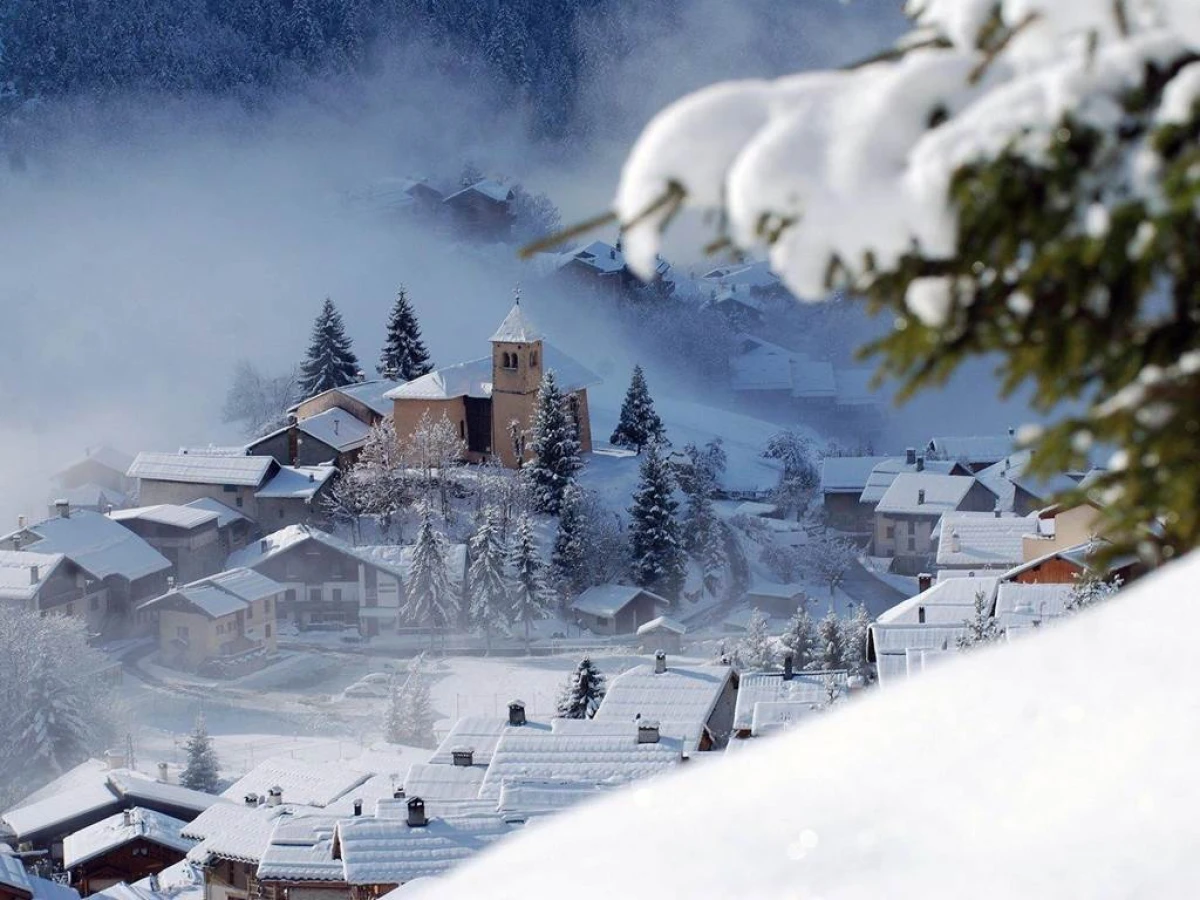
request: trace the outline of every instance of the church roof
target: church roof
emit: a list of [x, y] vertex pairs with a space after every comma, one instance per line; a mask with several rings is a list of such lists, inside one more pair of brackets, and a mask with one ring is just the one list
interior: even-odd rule
[[494, 342], [527, 343], [542, 340], [543, 336], [540, 330], [530, 322], [524, 313], [518, 299], [508, 314], [490, 340]]
[[[427, 400], [448, 399], [463, 396], [486, 400], [492, 396], [493, 359], [489, 356], [438, 369], [389, 391], [386, 396], [393, 400]], [[565, 393], [571, 393], [600, 382], [599, 376], [551, 344], [544, 344], [543, 355], [544, 370], [554, 372], [560, 389]]]

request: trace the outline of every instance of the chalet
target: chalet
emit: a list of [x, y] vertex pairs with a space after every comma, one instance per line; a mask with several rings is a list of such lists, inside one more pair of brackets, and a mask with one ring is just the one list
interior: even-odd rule
[[1046, 507], [1056, 496], [1075, 489], [1079, 484], [1065, 473], [1049, 477], [1035, 477], [1029, 470], [1032, 459], [1032, 451], [1023, 449], [978, 472], [977, 478], [997, 496], [997, 507], [1003, 511], [1024, 516]]
[[122, 811], [67, 836], [63, 843], [63, 866], [70, 878], [70, 883], [86, 896], [123, 882], [131, 882], [159, 872], [183, 859], [195, 842], [180, 836], [184, 821], [151, 810], [135, 807]]
[[1065, 615], [1076, 585], [1063, 583], [1023, 583], [1014, 581], [999, 583], [993, 617], [996, 628], [1010, 637], [1022, 632], [1035, 628]]
[[981, 594], [984, 609], [990, 613], [994, 603], [1000, 573], [993, 572], [990, 576], [985, 574], [941, 580], [916, 595], [893, 606], [878, 616], [875, 624], [881, 627], [904, 625], [959, 626], [974, 617], [977, 596]]
[[682, 649], [682, 638], [687, 632], [687, 627], [681, 623], [667, 616], [662, 615], [640, 626], [637, 631], [641, 651], [645, 653], [654, 653], [679, 654]]
[[340, 407], [335, 406], [310, 417], [296, 421], [249, 444], [246, 451], [252, 456], [270, 456], [282, 466], [313, 466], [331, 464], [345, 470], [354, 464], [367, 440], [371, 426]]
[[514, 214], [512, 206], [515, 199], [515, 192], [505, 184], [492, 179], [482, 179], [445, 197], [443, 203], [457, 232], [465, 238], [486, 243], [500, 243], [510, 240]]
[[219, 537], [226, 556], [231, 553], [245, 546], [256, 535], [256, 526], [242, 513], [212, 498], [203, 497], [185, 505], [188, 507], [215, 513], [217, 517], [216, 522]]
[[379, 180], [348, 198], [356, 209], [366, 213], [394, 216], [412, 216], [424, 219], [437, 217], [444, 197], [438, 189], [420, 179], [388, 177]]
[[789, 726], [829, 706], [831, 694], [835, 698], [847, 689], [847, 674], [846, 670], [794, 672], [790, 656], [785, 659], [784, 668], [778, 672], [745, 672], [740, 675], [733, 724], [734, 736], [739, 739], [762, 736]]
[[79, 900], [79, 893], [74, 889], [50, 880], [28, 874], [21, 859], [8, 844], [0, 842], [0, 900]]
[[399, 385], [397, 380], [379, 379], [355, 383], [324, 391], [304, 400], [289, 410], [298, 422], [304, 422], [332, 409], [340, 409], [365, 425], [374, 427], [392, 415], [393, 403], [385, 397], [387, 393]]
[[1097, 539], [1100, 508], [1090, 503], [1083, 503], [1067, 507], [1055, 504], [1036, 513], [1035, 528], [1023, 538], [1022, 548], [1023, 562], [1031, 562], [1054, 552], [1066, 550]]
[[1025, 536], [1037, 532], [1037, 519], [1029, 517], [1003, 516], [997, 510], [993, 512], [948, 512], [942, 516], [938, 530], [936, 561], [939, 571], [947, 569], [1006, 571], [1024, 562], [1023, 547]]
[[746, 603], [753, 609], [758, 610], [773, 618], [791, 618], [809, 597], [802, 586], [794, 584], [784, 584], [755, 580], [748, 589], [746, 595]]
[[972, 477], [933, 474], [928, 472], [898, 474], [877, 505], [875, 513], [874, 556], [893, 557], [893, 571], [915, 574], [926, 569], [933, 550], [934, 528], [943, 514], [954, 511], [992, 511], [996, 496]]
[[277, 653], [277, 611], [284, 589], [282, 585], [252, 570], [242, 568], [231, 570], [175, 588], [141, 605], [138, 611], [156, 621], [159, 646], [159, 661], [165, 666], [219, 676], [240, 674], [260, 668]]
[[821, 490], [826, 521], [832, 528], [857, 534], [868, 534], [872, 531], [874, 510], [874, 504], [863, 502], [861, 498], [873, 471], [881, 463], [887, 461], [889, 457], [877, 456], [827, 457], [822, 461], [821, 480]]
[[22, 551], [0, 551], [0, 603], [20, 606], [31, 611], [79, 616], [86, 620], [88, 630], [94, 633], [99, 631], [107, 610], [105, 590], [95, 578], [61, 554], [51, 554]]
[[120, 510], [109, 513], [109, 518], [119, 523], [144, 540], [171, 563], [177, 582], [192, 581], [221, 570], [226, 554], [219, 527], [219, 516], [217, 512], [197, 507], [168, 504]]
[[512, 469], [530, 457], [527, 436], [544, 372], [553, 371], [573, 418], [583, 452], [591, 451], [591, 430], [587, 388], [600, 380], [596, 375], [548, 343], [526, 317], [518, 300], [491, 339], [492, 355], [440, 369], [387, 392], [394, 405], [395, 431], [400, 442], [408, 442], [425, 416], [435, 422], [444, 416], [457, 430], [466, 447], [465, 459], [476, 463], [494, 457]]
[[290, 526], [323, 521], [326, 517], [325, 501], [340, 471], [330, 463], [314, 466], [282, 466], [255, 494], [259, 524], [264, 528], [282, 528]]
[[0, 549], [25, 551], [48, 555], [62, 555], [73, 564], [65, 573], [76, 584], [70, 591], [65, 584], [56, 584], [53, 595], [61, 602], [55, 604], [56, 611], [85, 618], [92, 629], [102, 628], [107, 616], [120, 617], [128, 613], [138, 601], [162, 592], [172, 568], [170, 561], [134, 533], [104, 515], [86, 510], [72, 511], [68, 504], [62, 504], [56, 517], [28, 526], [0, 539]]
[[1015, 451], [1015, 429], [1009, 428], [1007, 435], [981, 436], [957, 436], [933, 437], [926, 446], [926, 454], [932, 459], [959, 461], [969, 469], [972, 474], [978, 472], [1003, 460]]
[[256, 494], [280, 469], [279, 463], [269, 456], [213, 454], [188, 450], [176, 453], [141, 452], [129, 468], [129, 476], [138, 480], [140, 501], [144, 504], [186, 504], [205, 497], [216, 500], [239, 511], [253, 520], [258, 520], [259, 514]]
[[612, 297], [619, 297], [638, 281], [628, 268], [620, 247], [597, 240], [579, 249], [567, 251], [557, 255], [554, 260], [555, 269], [559, 277], [574, 286], [591, 288]]
[[639, 627], [661, 616], [670, 605], [670, 601], [650, 591], [633, 586], [616, 584], [590, 586], [569, 605], [579, 625], [597, 634], [619, 635], [636, 633]]
[[1101, 569], [1096, 559], [1104, 544], [1102, 540], [1094, 539], [1062, 550], [1054, 550], [1008, 571], [1002, 577], [1002, 581], [1026, 584], [1064, 584], [1073, 585], [1085, 576], [1093, 576], [1108, 580], [1118, 576], [1125, 585], [1145, 573], [1145, 566], [1134, 556], [1125, 556], [1111, 561]]
[[136, 485], [126, 474], [132, 460], [128, 455], [107, 445], [101, 445], [87, 450], [84, 457], [72, 463], [54, 475], [53, 479], [57, 492], [54, 499], [65, 499], [76, 507], [104, 512], [108, 504], [118, 508], [125, 506], [136, 490]]
[[878, 623], [871, 625], [868, 631], [867, 661], [875, 666], [879, 684], [883, 687], [891, 686], [957, 654], [959, 641], [967, 636], [967, 626], [961, 622], [957, 624], [935, 625], [907, 624], [882, 625]]
[[668, 666], [666, 653], [658, 652], [654, 663], [636, 666], [611, 679], [606, 694], [592, 721], [599, 723], [622, 723], [657, 722], [659, 734], [681, 738], [687, 750], [706, 750], [724, 747], [731, 733], [739, 679], [737, 673], [730, 666]]
[[860, 504], [871, 509], [872, 513], [898, 474], [928, 472], [934, 474], [967, 476], [972, 474], [967, 467], [955, 460], [932, 460], [918, 454], [914, 448], [908, 448], [904, 457], [890, 457], [879, 462], [871, 471], [859, 497]]

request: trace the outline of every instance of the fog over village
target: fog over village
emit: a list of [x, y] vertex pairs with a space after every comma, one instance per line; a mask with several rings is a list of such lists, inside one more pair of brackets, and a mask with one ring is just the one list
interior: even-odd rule
[[1200, 745], [1179, 621], [1195, 586], [1200, 472], [1185, 445], [1197, 429], [1196, 159], [1200, 159], [1200, 19], [1184, 0], [1120, 0], [1101, 15], [1083, 0], [746, 1], [269, 0], [70, 3], [0, 0], [0, 571], [0, 900], [379, 900], [572, 897], [1183, 896], [1197, 873], [1183, 837], [1200, 788], [1189, 758]]

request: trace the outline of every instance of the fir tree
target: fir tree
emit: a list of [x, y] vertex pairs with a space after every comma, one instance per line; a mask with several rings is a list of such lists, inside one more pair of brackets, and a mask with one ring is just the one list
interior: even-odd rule
[[523, 467], [523, 473], [530, 484], [536, 511], [556, 516], [561, 508], [563, 493], [581, 468], [580, 445], [577, 434], [577, 425], [566, 410], [565, 401], [552, 371], [546, 371], [538, 392], [532, 430], [533, 459]]
[[801, 670], [809, 668], [815, 657], [817, 642], [816, 629], [806, 608], [802, 604], [791, 619], [787, 631], [781, 636], [781, 643], [792, 656], [794, 670]]
[[560, 594], [564, 599], [575, 596], [583, 589], [586, 578], [587, 556], [586, 540], [587, 524], [585, 520], [584, 494], [577, 484], [570, 484], [564, 493], [560, 511], [556, 536], [551, 558], [551, 577]]
[[471, 559], [469, 574], [469, 587], [470, 595], [469, 612], [472, 624], [484, 633], [486, 646], [490, 653], [492, 634], [507, 631], [511, 613], [510, 589], [505, 576], [505, 552], [495, 509], [488, 508], [469, 544]]
[[718, 441], [714, 441], [703, 451], [691, 443], [684, 448], [686, 463], [678, 467], [680, 485], [687, 498], [683, 527], [685, 548], [700, 565], [703, 572], [705, 586], [711, 593], [715, 591], [726, 562], [720, 527], [713, 508], [712, 501], [718, 474], [724, 467], [724, 452]]
[[1093, 574], [1089, 573], [1078, 579], [1072, 588], [1070, 595], [1065, 607], [1067, 612], [1075, 612], [1109, 599], [1119, 592], [1123, 582], [1119, 575], [1107, 582]]
[[739, 667], [748, 670], [761, 671], [771, 669], [775, 664], [776, 652], [773, 640], [768, 632], [768, 617], [761, 610], [755, 609], [748, 620], [746, 633], [737, 646], [734, 654]]
[[434, 369], [421, 336], [420, 327], [405, 288], [401, 285], [388, 322], [386, 343], [382, 351], [377, 371], [386, 377], [406, 381], [410, 381], [422, 376]]
[[220, 791], [219, 770], [219, 762], [207, 730], [204, 715], [197, 716], [195, 726], [188, 739], [186, 746], [187, 764], [180, 778], [180, 784], [188, 789], [214, 794]]
[[609, 441], [616, 446], [633, 447], [640, 456], [643, 449], [652, 443], [665, 441], [665, 431], [661, 420], [655, 411], [642, 368], [638, 365], [634, 368], [631, 381], [622, 405], [618, 424]]
[[636, 584], [672, 599], [679, 597], [684, 581], [684, 557], [676, 514], [678, 505], [673, 494], [674, 487], [669, 468], [658, 446], [653, 444], [641, 463], [639, 484], [634, 494], [630, 528], [633, 579]]
[[997, 629], [995, 621], [991, 614], [991, 603], [982, 589], [976, 590], [972, 617], [964, 621], [967, 630], [958, 640], [957, 645], [960, 650], [970, 649], [979, 645], [998, 641], [1002, 633]]
[[443, 537], [433, 528], [433, 516], [429, 505], [424, 505], [422, 519], [413, 551], [406, 591], [406, 601], [401, 611], [402, 615], [417, 625], [428, 629], [431, 647], [435, 630], [449, 626], [456, 621], [457, 606], [448, 573]]
[[845, 625], [844, 632], [846, 640], [846, 658], [847, 666], [851, 674], [867, 677], [870, 671], [870, 665], [867, 659], [867, 645], [869, 630], [872, 619], [866, 608], [865, 604], [859, 604], [853, 617]]
[[847, 668], [847, 657], [842, 622], [832, 607], [817, 625], [817, 635], [816, 652], [810, 667], [825, 671], [842, 670]]
[[423, 671], [423, 655], [418, 655], [411, 663], [406, 677], [402, 679], [393, 679], [388, 706], [385, 716], [385, 738], [390, 743], [419, 747], [432, 747], [436, 745], [433, 728], [436, 717], [431, 704], [429, 685]]
[[532, 621], [544, 617], [550, 605], [543, 572], [544, 565], [537, 552], [532, 523], [528, 517], [522, 517], [518, 524], [514, 541], [509, 553], [509, 562], [512, 572], [513, 620], [523, 622], [526, 653], [530, 651]]
[[345, 333], [342, 317], [330, 299], [326, 298], [321, 311], [314, 324], [310, 346], [305, 360], [301, 365], [300, 389], [304, 397], [309, 397], [328, 390], [355, 383], [358, 379], [359, 365], [357, 358], [353, 352], [350, 340]]
[[559, 717], [575, 719], [589, 719], [594, 717], [606, 692], [605, 678], [586, 655], [579, 664], [576, 670], [569, 675], [558, 705]]

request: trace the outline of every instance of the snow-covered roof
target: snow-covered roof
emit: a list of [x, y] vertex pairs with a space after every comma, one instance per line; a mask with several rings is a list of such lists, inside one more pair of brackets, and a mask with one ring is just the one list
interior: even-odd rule
[[890, 458], [882, 456], [863, 456], [861, 457], [827, 457], [822, 461], [821, 486], [822, 493], [852, 493], [858, 495], [862, 493], [876, 467]]
[[759, 597], [789, 601], [804, 597], [806, 593], [804, 585], [798, 584], [786, 584], [764, 581], [756, 578], [746, 590], [746, 596], [751, 597]]
[[31, 894], [32, 890], [29, 879], [22, 862], [12, 852], [12, 848], [5, 844], [0, 842], [0, 886]]
[[[389, 391], [387, 395], [391, 400], [412, 400], [449, 399], [464, 396], [483, 400], [492, 396], [493, 359], [489, 356], [441, 368]], [[549, 343], [543, 343], [543, 370], [554, 372], [559, 388], [567, 394], [601, 382], [600, 377]]]
[[934, 516], [957, 509], [976, 482], [975, 477], [942, 475], [929, 472], [915, 473], [901, 473], [896, 476], [876, 506], [876, 512], [884, 514], [920, 515]]
[[[329, 394], [340, 394], [357, 400], [382, 417], [389, 417], [392, 412], [392, 403], [386, 399], [386, 393], [403, 383], [387, 379], [377, 379], [331, 389], [308, 398], [292, 407], [289, 411], [294, 411], [303, 404]], [[300, 419], [301, 424], [308, 419]]]
[[868, 367], [835, 368], [835, 385], [838, 404], [844, 406], [872, 406], [879, 403], [879, 398], [871, 383], [876, 372]]
[[828, 399], [836, 396], [836, 383], [832, 364], [826, 361], [816, 360], [797, 354], [791, 359], [791, 389], [793, 397], [801, 399]]
[[[456, 721], [429, 760], [431, 764], [450, 766], [453, 762], [453, 749], [469, 747], [474, 751], [474, 765], [487, 766], [491, 761], [493, 753], [502, 736], [511, 728], [506, 717], [466, 716]], [[551, 725], [529, 720], [525, 725], [516, 727], [534, 730], [549, 731]]]
[[33, 599], [49, 577], [54, 573], [65, 558], [61, 553], [56, 554], [22, 551], [0, 551], [0, 600], [11, 601], [29, 601]]
[[514, 831], [515, 827], [496, 815], [486, 816], [457, 817], [451, 819], [431, 818], [424, 827], [410, 827], [405, 820], [359, 817], [339, 821], [337, 828], [337, 840], [343, 866], [345, 883], [354, 885], [401, 884], [416, 878], [442, 875], [454, 866]]
[[994, 598], [999, 574], [994, 572], [991, 577], [971, 577], [940, 580], [924, 591], [893, 606], [878, 616], [876, 622], [885, 625], [908, 624], [921, 624], [921, 610], [924, 609], [924, 623], [928, 625], [952, 624], [959, 625], [973, 616], [976, 594], [983, 591], [985, 603], [989, 609]]
[[102, 778], [94, 781], [86, 781], [70, 791], [49, 796], [27, 805], [4, 812], [0, 818], [20, 840], [24, 840], [45, 830], [80, 817], [104, 811], [112, 812], [119, 808], [120, 802]]
[[791, 361], [791, 352], [780, 348], [779, 352], [761, 351], [732, 357], [729, 362], [731, 388], [735, 391], [791, 391], [793, 383], [793, 373]]
[[504, 183], [494, 179], [485, 178], [446, 196], [443, 202], [449, 202], [469, 193], [478, 193], [497, 203], [504, 203], [511, 200], [512, 189]]
[[103, 855], [134, 840], [141, 839], [186, 854], [194, 844], [194, 840], [182, 837], [180, 833], [186, 822], [151, 810], [137, 807], [117, 813], [65, 837], [63, 843], [63, 866], [71, 868]]
[[140, 604], [139, 611], [181, 602], [213, 619], [244, 612], [251, 603], [284, 592], [283, 585], [249, 568], [239, 567], [180, 586], [165, 594]]
[[[415, 547], [411, 545], [362, 545], [353, 548], [359, 557], [396, 574], [404, 581], [408, 579]], [[466, 576], [468, 564], [468, 546], [464, 543], [444, 543], [443, 550], [448, 573], [452, 582], [461, 583]]]
[[719, 267], [702, 275], [700, 280], [724, 286], [736, 286], [771, 288], [780, 286], [781, 282], [778, 276], [771, 270], [769, 262], [760, 261], [751, 263]]
[[344, 766], [332, 766], [326, 763], [313, 763], [280, 756], [262, 762], [223, 792], [222, 796], [240, 802], [251, 792], [265, 797], [272, 788], [279, 787], [285, 804], [297, 804], [321, 808], [327, 806], [367, 780], [370, 774]]
[[497, 801], [504, 786], [514, 782], [550, 782], [618, 785], [644, 779], [671, 769], [679, 763], [685, 748], [680, 738], [662, 734], [656, 743], [638, 743], [638, 729], [631, 719], [626, 722], [558, 719], [554, 721], [550, 730], [516, 727], [505, 730], [496, 747], [480, 790], [480, 798]]
[[1014, 438], [1011, 434], [982, 436], [945, 436], [932, 438], [928, 445], [929, 452], [943, 459], [958, 460], [971, 464], [994, 463], [1003, 459], [1014, 451]]
[[124, 507], [128, 502], [128, 496], [121, 491], [91, 483], [86, 483], [70, 489], [57, 489], [49, 499], [53, 503], [62, 500], [68, 502], [72, 508], [84, 508], [104, 511], [109, 504], [115, 508]]
[[998, 516], [993, 513], [967, 512], [956, 511], [943, 514], [939, 531], [937, 565], [980, 569], [991, 568], [1010, 568], [1019, 564], [1024, 560], [1023, 537], [1037, 533], [1037, 517]]
[[84, 457], [75, 460], [57, 473], [54, 477], [59, 478], [74, 469], [89, 462], [97, 464], [124, 475], [133, 461], [133, 457], [126, 453], [105, 444], [87, 449]]
[[594, 616], [611, 618], [640, 596], [646, 596], [656, 604], [669, 607], [671, 602], [659, 595], [640, 587], [617, 584], [605, 584], [589, 587], [572, 602], [570, 609]]
[[477, 799], [487, 766], [476, 764], [465, 766], [429, 763], [413, 763], [403, 781], [406, 795], [419, 797], [430, 804], [442, 801], [464, 801]]
[[262, 484], [276, 463], [271, 457], [245, 455], [243, 450], [241, 455], [218, 455], [194, 452], [181, 453], [141, 452], [127, 472], [130, 477], [148, 480], [188, 483], [256, 487]]
[[667, 616], [663, 615], [653, 619], [645, 623], [638, 627], [637, 632], [640, 635], [651, 634], [658, 631], [667, 631], [680, 635], [687, 634], [687, 626]]
[[[907, 463], [904, 457], [891, 457], [879, 462], [871, 472], [860, 496], [860, 502], [873, 505], [879, 502], [898, 474], [918, 472], [917, 463]], [[959, 464], [953, 460], [925, 460], [921, 463], [922, 471], [939, 474], [949, 474]]]
[[79, 900], [79, 894], [75, 889], [52, 880], [30, 875], [29, 880], [34, 900]]
[[161, 782], [135, 771], [120, 769], [108, 772], [106, 781], [112, 791], [125, 801], [141, 805], [161, 805], [181, 812], [190, 811], [195, 815], [220, 802], [220, 798], [212, 794], [187, 788], [181, 785]]
[[606, 693], [594, 717], [595, 722], [633, 723], [639, 719], [658, 721], [663, 733], [698, 740], [718, 701], [734, 673], [730, 666], [682, 666], [671, 664], [669, 660], [665, 673], [655, 674], [655, 664], [645, 664], [634, 667], [610, 679]]
[[959, 639], [965, 636], [968, 630], [966, 624], [954, 625], [877, 624], [870, 625], [870, 643], [873, 649], [878, 678], [881, 685], [891, 685], [908, 677], [912, 651], [956, 652]]
[[998, 587], [995, 610], [995, 624], [1002, 630], [1038, 625], [1065, 615], [1075, 584], [1028, 584], [1012, 582], [1003, 582]]
[[1009, 454], [997, 462], [979, 471], [975, 476], [998, 497], [998, 506], [1007, 512], [1014, 508], [1016, 491], [1018, 487], [1037, 501], [1042, 501], [1078, 487], [1077, 482], [1066, 474], [1058, 474], [1047, 477], [1033, 477], [1028, 471], [1032, 458], [1032, 450], [1022, 450]]
[[558, 255], [555, 264], [556, 269], [574, 262], [593, 268], [602, 275], [610, 275], [618, 273], [625, 269], [624, 253], [616, 247], [603, 241], [597, 240], [579, 249], [566, 251]]
[[[189, 851], [187, 859], [198, 864], [205, 864], [215, 857], [251, 863], [259, 862], [270, 841], [276, 818], [293, 815], [294, 809], [288, 805], [273, 806], [263, 805], [251, 806], [241, 802], [226, 802], [215, 804], [182, 829], [183, 836], [201, 841]], [[301, 812], [311, 811], [301, 806]]]
[[[370, 432], [370, 426], [339, 407], [333, 407], [311, 417], [298, 421], [295, 425], [296, 429], [340, 452], [345, 452], [363, 447]], [[395, 384], [389, 383], [391, 389]]]
[[339, 883], [343, 881], [343, 866], [341, 861], [333, 858], [332, 841], [338, 818], [329, 816], [313, 815], [300, 817], [284, 816], [276, 818], [268, 844], [264, 849], [257, 870], [257, 878], [261, 881], [283, 880], [290, 881], [319, 881]]
[[[98, 512], [87, 510], [75, 510], [67, 517], [58, 516], [29, 527], [23, 533], [23, 547], [38, 553], [62, 554], [101, 580], [116, 574], [131, 581], [171, 568], [171, 563], [145, 541], [117, 522]], [[30, 539], [36, 535], [36, 542]]]
[[335, 536], [309, 525], [297, 524], [277, 531], [231, 554], [226, 563], [229, 568], [244, 567], [253, 568], [310, 540], [315, 541], [329, 548], [383, 570], [402, 579], [406, 577], [407, 569], [404, 564], [389, 558], [390, 554], [379, 552], [373, 547], [355, 547]]
[[259, 499], [295, 499], [312, 500], [328, 481], [338, 473], [337, 468], [331, 465], [319, 465], [315, 466], [280, 466], [278, 472], [254, 495]]
[[582, 782], [544, 782], [524, 780], [505, 782], [496, 805], [496, 811], [504, 817], [519, 817], [523, 819], [556, 814], [580, 803], [594, 799], [614, 789], [615, 785], [593, 784]]
[[218, 520], [218, 513], [201, 508], [186, 505], [161, 504], [157, 505], [118, 510], [110, 513], [108, 517], [118, 522], [137, 520], [189, 530]]
[[224, 528], [236, 521], [250, 521], [244, 514], [212, 498], [205, 497], [189, 502], [186, 507], [209, 511], [217, 514], [217, 524], [219, 528]]
[[[819, 708], [826, 702], [827, 682], [830, 678], [841, 687], [845, 686], [847, 674], [844, 670], [825, 672], [795, 672], [789, 680], [780, 672], [754, 673], [743, 673], [740, 678], [735, 710], [733, 728], [738, 731], [752, 729], [755, 722], [756, 709], [759, 705], [778, 703], [792, 705], [791, 713], [795, 713], [798, 707]], [[763, 723], [782, 724], [779, 716], [772, 718], [764, 718]]]

